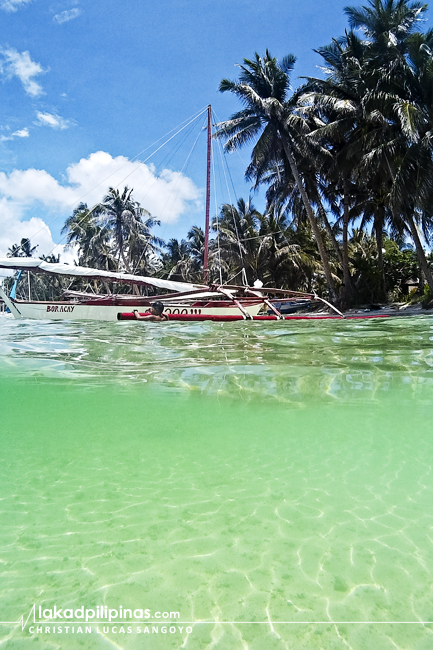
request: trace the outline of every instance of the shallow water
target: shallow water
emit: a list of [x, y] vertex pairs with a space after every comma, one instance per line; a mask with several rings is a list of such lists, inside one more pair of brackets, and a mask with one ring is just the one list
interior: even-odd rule
[[428, 649], [433, 643], [432, 567], [433, 563], [433, 441], [431, 419], [433, 400], [433, 321], [428, 317], [348, 322], [149, 324], [127, 323], [21, 322], [0, 316], [1, 471], [0, 476], [0, 567], [0, 619], [15, 622], [35, 604], [39, 608], [149, 608], [149, 613], [179, 611], [174, 632], [164, 631], [159, 619], [113, 629], [106, 620], [86, 634], [74, 629], [36, 632], [11, 623], [0, 628], [4, 648], [52, 648], [101, 648], [274, 649]]

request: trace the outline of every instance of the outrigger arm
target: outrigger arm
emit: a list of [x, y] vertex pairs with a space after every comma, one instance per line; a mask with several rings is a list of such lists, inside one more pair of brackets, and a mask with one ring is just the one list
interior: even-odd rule
[[249, 293], [263, 299], [263, 301], [268, 307], [272, 311], [273, 311], [279, 320], [284, 320], [284, 317], [278, 309], [266, 298], [259, 292], [248, 288], [245, 293]]
[[[284, 317], [278, 309], [260, 292], [250, 288], [251, 287], [236, 287], [238, 289], [242, 289], [246, 293], [251, 294], [262, 299], [265, 304], [272, 310], [279, 320], [284, 320]], [[220, 286], [216, 287], [216, 291], [223, 294], [233, 301], [240, 310], [243, 315], [244, 319], [251, 319], [251, 316], [245, 311], [240, 303], [233, 296], [228, 290]], [[315, 300], [322, 302], [339, 315], [343, 320], [347, 317], [331, 303], [325, 299], [320, 297], [313, 291], [313, 296]], [[301, 293], [299, 292], [285, 291], [281, 289], [281, 293]], [[235, 287], [230, 286], [231, 290]]]
[[314, 297], [315, 299], [324, 303], [330, 307], [330, 308], [336, 312], [344, 319], [346, 318], [344, 314], [340, 311], [331, 303], [324, 299], [320, 297], [314, 292]]
[[252, 319], [252, 316], [247, 312], [236, 298], [227, 290], [220, 286], [216, 287], [217, 292], [221, 293], [227, 297], [234, 302], [234, 303], [238, 308], [241, 312], [244, 319], [244, 320], [248, 320]]
[[0, 297], [4, 302], [12, 314], [17, 318], [22, 318], [22, 315], [15, 303], [10, 299], [4, 291], [2, 287], [0, 285]]

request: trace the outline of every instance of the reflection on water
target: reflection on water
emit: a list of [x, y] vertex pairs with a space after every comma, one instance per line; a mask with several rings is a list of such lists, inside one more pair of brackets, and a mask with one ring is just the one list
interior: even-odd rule
[[352, 399], [379, 398], [385, 392], [404, 386], [405, 394], [430, 390], [433, 373], [433, 324], [430, 317], [382, 319], [357, 322], [350, 321], [275, 323], [270, 324], [254, 323], [204, 323], [184, 324], [98, 323], [17, 321], [5, 317], [1, 320], [0, 369], [17, 376], [28, 376], [32, 371], [47, 377], [122, 383], [149, 382], [186, 390], [196, 390], [211, 395], [229, 395], [237, 399], [272, 400], [301, 405], [310, 399]]
[[33, 648], [78, 648], [262, 650], [274, 649], [329, 650], [425, 650], [433, 644], [432, 570], [433, 564], [433, 440], [431, 435], [432, 389], [432, 321], [427, 317], [360, 322], [191, 324], [19, 322], [3, 316], [0, 320], [0, 392], [1, 398], [0, 507], [1, 621], [14, 621], [34, 603], [47, 607], [94, 607], [101, 605], [180, 611], [182, 622], [195, 622], [192, 632], [129, 634], [95, 631], [90, 635], [29, 634], [12, 625], [0, 627], [0, 637], [6, 650]]

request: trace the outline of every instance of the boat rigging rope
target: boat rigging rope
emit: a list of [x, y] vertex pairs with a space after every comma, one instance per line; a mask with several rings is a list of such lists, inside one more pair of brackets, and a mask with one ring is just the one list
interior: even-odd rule
[[[223, 285], [222, 274], [221, 249], [220, 246], [220, 236], [219, 223], [218, 210], [216, 190], [216, 182], [213, 183], [214, 194], [216, 222], [217, 240], [218, 259], [219, 265], [219, 274], [220, 284]], [[213, 142], [211, 139], [211, 153], [213, 178], [216, 178], [215, 170], [214, 149]]]
[[[221, 145], [218, 140], [218, 150], [220, 155], [224, 177], [226, 184], [228, 194], [229, 198], [229, 205], [232, 206], [232, 215], [235, 228], [236, 235], [240, 258], [243, 266], [244, 266], [244, 262], [242, 248], [240, 241], [239, 234], [236, 221], [233, 210], [234, 208], [232, 201], [229, 187], [225, 168]], [[237, 201], [236, 192], [235, 194], [235, 198]]]
[[[199, 130], [195, 140], [186, 158], [181, 170], [177, 174], [176, 180], [174, 186], [175, 191], [171, 192], [168, 197], [162, 209], [162, 214], [164, 214], [166, 207], [171, 199], [173, 204], [179, 194], [180, 188], [179, 188], [181, 177], [187, 169], [189, 162], [194, 151], [201, 134], [203, 130], [204, 125], [207, 119], [207, 116], [205, 116], [203, 124]], [[165, 228], [160, 236], [163, 237], [165, 233]]]
[[241, 269], [241, 270], [229, 278], [225, 283], [225, 285], [229, 285], [234, 278], [241, 274], [242, 274], [243, 269]]
[[[169, 152], [162, 160], [159, 165], [159, 168], [169, 164], [179, 149], [191, 133], [194, 127], [191, 127], [185, 134], [183, 139], [171, 153]], [[153, 178], [153, 182], [151, 182], [146, 192], [141, 198], [141, 202], [143, 202], [159, 180], [159, 179], [156, 175], [147, 179], [146, 179], [138, 189], [134, 188], [134, 193], [140, 193], [143, 188], [149, 183], [149, 180]], [[179, 176], [175, 182], [175, 187], [178, 187], [179, 181]], [[163, 207], [163, 213], [164, 211], [169, 199], [169, 197]], [[161, 233], [161, 237], [163, 237], [165, 232], [165, 227]], [[185, 164], [183, 169], [182, 167], [182, 173], [184, 172]], [[177, 190], [176, 197], [177, 197], [179, 192]], [[161, 217], [158, 213], [157, 218]]]
[[[183, 126], [173, 135], [169, 138], [153, 152], [143, 161], [140, 161], [137, 166], [114, 187], [116, 188], [123, 184], [126, 179], [133, 173], [143, 164], [144, 164], [164, 146], [180, 133], [199, 117], [203, 113], [208, 109], [206, 108], [197, 115], [192, 118], [188, 123]], [[97, 203], [90, 211], [86, 213], [83, 217], [77, 224], [78, 225], [94, 211], [101, 204]], [[113, 175], [120, 170], [117, 170], [111, 174], [104, 180], [99, 183], [82, 197], [82, 198], [95, 189]], [[67, 235], [65, 235], [54, 247], [50, 253], [51, 254], [60, 243], [64, 240]], [[119, 169], [122, 169], [130, 160], [123, 164]], [[138, 157], [139, 153], [134, 159]], [[144, 151], [150, 147], [147, 147]]]
[[[171, 198], [173, 203], [179, 194], [179, 188], [181, 177], [186, 170], [187, 166], [201, 134], [202, 128], [201, 128], [198, 133], [196, 138], [188, 154], [183, 166], [181, 170], [178, 174], [174, 185], [174, 189], [176, 189], [176, 192], [171, 192], [166, 201], [162, 209], [163, 214]], [[145, 252], [146, 252], [146, 248], [143, 248], [140, 258], [135, 268], [134, 273], [135, 274], [139, 267], [141, 261]], [[147, 195], [157, 181], [156, 178], [154, 182], [150, 187], [146, 195]], [[139, 189], [138, 191], [146, 184], [144, 183]], [[161, 236], [163, 236], [165, 231], [164, 230]]]
[[[128, 164], [134, 161], [146, 151], [155, 145], [170, 134], [176, 129], [178, 130], [161, 145], [147, 157], [144, 161], [140, 161], [134, 170], [115, 186], [117, 188], [137, 169], [144, 164], [164, 146], [203, 114], [207, 111], [207, 107], [194, 114], [192, 117], [181, 122], [179, 126], [172, 129], [166, 134], [162, 136], [130, 159], [129, 159], [114, 171], [89, 190], [78, 199], [77, 199], [64, 210], [70, 210], [76, 205], [82, 202], [85, 197], [122, 169]], [[59, 215], [57, 213], [52, 219], [44, 223], [42, 228], [34, 233], [33, 238], [42, 232], [57, 219]], [[57, 247], [66, 238], [66, 234], [53, 248], [49, 254], [52, 254]], [[98, 202], [83, 219], [93, 212], [99, 204]], [[20, 246], [18, 250], [22, 247]]]

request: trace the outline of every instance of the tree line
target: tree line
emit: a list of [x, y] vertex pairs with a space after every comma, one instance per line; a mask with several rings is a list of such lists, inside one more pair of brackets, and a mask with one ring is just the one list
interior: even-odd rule
[[[426, 304], [433, 298], [432, 254], [427, 252], [433, 228], [433, 30], [419, 30], [428, 5], [404, 0], [370, 0], [366, 6], [345, 8], [349, 26], [344, 35], [315, 50], [321, 58], [323, 78], [306, 77], [301, 86], [292, 92], [290, 81], [296, 59], [291, 53], [278, 62], [269, 51], [242, 62], [237, 80], [222, 79], [219, 91], [235, 94], [243, 107], [229, 119], [217, 125], [214, 137], [222, 139], [227, 152], [250, 146], [252, 155], [245, 174], [254, 189], [265, 188], [267, 205], [262, 214], [255, 209], [251, 199], [239, 199], [235, 205], [224, 204], [213, 220], [210, 248], [210, 275], [213, 282], [253, 283], [259, 277], [266, 285], [316, 292], [344, 305], [402, 299], [411, 289], [423, 294]], [[152, 233], [159, 222], [134, 200], [132, 190], [126, 187], [122, 192], [112, 187], [95, 209], [81, 203], [67, 220], [63, 229], [68, 246], [77, 245], [79, 264], [104, 269], [200, 282], [203, 277], [204, 231], [195, 225], [184, 239], [165, 242]]]

